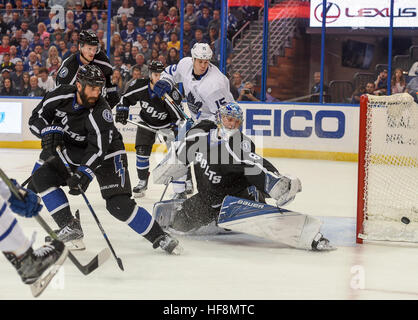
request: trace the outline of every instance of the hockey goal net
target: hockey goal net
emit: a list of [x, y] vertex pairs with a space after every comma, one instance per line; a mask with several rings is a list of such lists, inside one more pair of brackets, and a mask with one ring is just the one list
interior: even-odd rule
[[418, 105], [408, 93], [387, 96], [380, 96], [366, 95], [362, 96], [360, 104], [359, 155], [358, 166], [358, 195], [357, 218], [357, 242], [361, 244], [363, 240], [376, 240], [418, 242]]

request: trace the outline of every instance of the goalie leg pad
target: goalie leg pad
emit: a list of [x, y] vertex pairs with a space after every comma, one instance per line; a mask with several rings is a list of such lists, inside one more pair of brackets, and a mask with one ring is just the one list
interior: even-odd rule
[[179, 161], [176, 154], [176, 149], [173, 143], [165, 157], [157, 166], [153, 171], [153, 179], [155, 184], [167, 184], [171, 180], [177, 180], [183, 176], [187, 175], [187, 166]]
[[288, 246], [300, 249], [312, 250], [312, 241], [320, 230], [321, 222], [318, 218], [260, 203], [248, 200], [227, 196], [224, 200], [218, 221], [218, 226], [240, 232], [250, 234], [275, 241]]
[[177, 212], [182, 209], [182, 206], [185, 199], [175, 199], [171, 200], [161, 201], [154, 204], [153, 211], [153, 217], [159, 224], [162, 228], [166, 228], [170, 226], [174, 220]]

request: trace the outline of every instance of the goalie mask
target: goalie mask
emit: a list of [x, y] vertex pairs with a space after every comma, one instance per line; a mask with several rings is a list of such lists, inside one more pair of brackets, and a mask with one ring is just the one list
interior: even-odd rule
[[231, 102], [227, 104], [220, 107], [217, 112], [216, 119], [219, 131], [221, 137], [227, 140], [239, 130], [243, 120], [243, 114], [242, 110], [238, 104], [234, 102]]

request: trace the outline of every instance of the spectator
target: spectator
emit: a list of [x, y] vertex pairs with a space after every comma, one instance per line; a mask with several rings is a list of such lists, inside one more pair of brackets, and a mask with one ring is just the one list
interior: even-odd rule
[[114, 68], [118, 70], [119, 70], [120, 76], [121, 76], [123, 80], [128, 77], [129, 71], [128, 67], [124, 64], [121, 56], [115, 56], [114, 59]]
[[23, 63], [22, 61], [18, 61], [15, 66], [15, 71], [11, 72], [10, 77], [12, 81], [14, 84], [14, 88], [19, 92], [21, 92], [23, 84], [23, 73], [24, 75], [23, 68]]
[[144, 0], [137, 0], [135, 1], [134, 10], [134, 17], [137, 18], [144, 18], [144, 19], [148, 18], [153, 15], [152, 14], [148, 7], [145, 3]]
[[[360, 85], [353, 93], [352, 95], [351, 104], [358, 104], [360, 103], [360, 99], [362, 95], [366, 93], [366, 87], [364, 85]], [[374, 88], [374, 83], [373, 85], [373, 90]]]
[[267, 88], [266, 93], [266, 102], [279, 102], [280, 100], [271, 95], [272, 90], [271, 88]]
[[146, 30], [145, 23], [146, 25], [146, 20], [144, 18], [140, 18], [138, 21], [138, 26], [137, 24], [136, 30], [137, 34], [141, 34], [142, 36], [143, 32], [144, 34]]
[[47, 30], [46, 26], [43, 22], [39, 22], [37, 26], [37, 32], [40, 36], [41, 41], [43, 42], [46, 37], [50, 37], [50, 33]]
[[186, 40], [184, 40], [183, 43], [183, 57], [191, 56], [191, 50], [189, 42]]
[[201, 13], [203, 8], [208, 6], [204, 1], [200, 0], [194, 0], [194, 6], [196, 14], [200, 15]]
[[365, 87], [365, 93], [367, 94], [374, 95], [375, 87], [375, 86], [374, 82], [368, 82]]
[[186, 22], [186, 21], [192, 26], [194, 26], [196, 23], [198, 17], [195, 11], [194, 5], [191, 3], [189, 3], [186, 5], [184, 17], [184, 22]]
[[0, 53], [1, 55], [5, 53], [6, 52], [10, 53], [10, 39], [8, 35], [3, 35], [2, 38], [2, 40], [0, 48]]
[[145, 60], [145, 61], [149, 61], [149, 60], [151, 56], [151, 50], [149, 48], [148, 41], [145, 39], [143, 39], [141, 43], [142, 47], [140, 50], [140, 53], [144, 56]]
[[[311, 94], [310, 102], [319, 102], [320, 100], [319, 96], [320, 92], [320, 87], [321, 73], [319, 72], [314, 72], [313, 78], [314, 80], [314, 84], [312, 87], [310, 92]], [[324, 102], [325, 100], [325, 99], [328, 94], [329, 89], [327, 88], [329, 87], [324, 84], [323, 85], [323, 90]]]
[[33, 40], [34, 36], [34, 33], [27, 27], [29, 27], [27, 22], [23, 22], [21, 23], [22, 37], [27, 39], [29, 42]]
[[[152, 26], [152, 30], [158, 35], [161, 31], [163, 27], [163, 23], [159, 22], [157, 18], [156, 17], [152, 17], [151, 20]], [[160, 26], [161, 24], [161, 28]]]
[[209, 28], [208, 39], [208, 43], [210, 43], [213, 50], [215, 49], [214, 46], [215, 42], [218, 38], [219, 34], [217, 28], [213, 26], [212, 26], [210, 27]]
[[61, 58], [59, 57], [59, 53], [57, 48], [55, 46], [51, 46], [48, 51], [48, 57], [46, 60], [45, 66], [49, 69], [53, 64], [52, 60], [55, 58], [59, 59], [58, 60], [58, 63], [61, 64], [62, 62]]
[[101, 30], [107, 30], [107, 16], [108, 18], [107, 13], [106, 11], [102, 11], [100, 15], [100, 19], [98, 21], [100, 31]]
[[117, 14], [120, 18], [122, 15], [123, 14], [127, 14], [125, 15], [129, 18], [133, 16], [135, 11], [134, 7], [132, 6], [131, 5], [129, 0], [123, 0], [122, 2], [122, 6], [117, 10]]
[[81, 29], [84, 30], [90, 30], [92, 26], [93, 20], [93, 16], [91, 11], [87, 11], [86, 14], [84, 22], [82, 25]]
[[161, 41], [159, 47], [159, 51], [160, 55], [162, 55], [166, 57], [168, 56], [168, 47], [167, 42], [163, 41]]
[[133, 43], [133, 47], [137, 47], [139, 51], [142, 47], [142, 43], [141, 45], [143, 39], [142, 35], [138, 33], [136, 39], [137, 40]]
[[152, 23], [151, 21], [147, 21], [145, 24], [145, 28], [146, 28], [145, 32], [142, 34], [143, 38], [147, 40], [148, 42], [148, 46], [151, 46], [153, 42], [156, 35], [156, 31], [155, 33], [152, 28]]
[[171, 65], [176, 64], [178, 63], [180, 59], [179, 57], [179, 53], [177, 49], [173, 47], [169, 49], [167, 59], [167, 65]]
[[238, 31], [239, 27], [238, 20], [235, 16], [231, 11], [228, 11], [227, 23], [227, 27], [228, 39], [230, 39], [231, 40], [233, 35]]
[[5, 7], [5, 13], [3, 15], [3, 19], [4, 23], [8, 24], [12, 22], [13, 18], [13, 7], [11, 3], [9, 2], [8, 2]]
[[42, 45], [42, 41], [41, 43], [40, 35], [36, 32], [34, 35], [32, 40], [28, 42], [30, 43], [29, 47], [32, 52], [37, 45], [43, 46]]
[[97, 32], [97, 36], [99, 40], [100, 46], [102, 49], [106, 51], [107, 45], [107, 37], [105, 36], [105, 32], [103, 30], [99, 29]]
[[[70, 10], [66, 12], [65, 21], [66, 24], [72, 23], [70, 24], [75, 24], [75, 20], [74, 13], [72, 10]], [[80, 25], [77, 24], [78, 28], [80, 28]]]
[[24, 72], [22, 78], [22, 82], [21, 87], [19, 90], [22, 96], [28, 96], [29, 93], [31, 89], [30, 82], [30, 76], [28, 72]]
[[151, 10], [152, 14], [154, 17], [158, 17], [161, 13], [164, 17], [168, 15], [168, 8], [164, 5], [164, 1], [162, 0], [157, 0], [154, 5], [151, 6]]
[[29, 42], [28, 39], [24, 38], [21, 38], [20, 44], [17, 48], [17, 56], [21, 58], [22, 60], [26, 60], [26, 59], [29, 55], [31, 51], [29, 46]]
[[28, 24], [29, 28], [32, 32], [36, 31], [34, 25], [35, 27], [36, 23], [35, 19], [32, 15], [30, 7], [29, 8], [28, 6], [23, 9], [23, 13], [21, 17], [21, 21], [22, 23], [25, 22]]
[[[42, 58], [42, 64], [44, 65], [47, 59], [49, 54], [49, 50], [51, 46], [51, 42], [49, 37], [45, 37], [44, 39], [42, 48], [43, 50], [41, 58]], [[52, 46], [54, 46], [53, 44]]]
[[[213, 46], [214, 48], [214, 55], [218, 64], [220, 61], [221, 55], [221, 51], [220, 34], [215, 41]], [[226, 58], [230, 58], [232, 54], [233, 48], [232, 49], [232, 44], [230, 40], [226, 38]]]
[[391, 82], [391, 92], [392, 94], [401, 93], [405, 92], [406, 86], [406, 81], [403, 72], [404, 71], [400, 68], [396, 68], [392, 77]]
[[151, 52], [151, 58], [149, 59], [150, 61], [157, 60], [158, 60], [159, 52], [158, 50], [154, 49], [152, 49]]
[[114, 69], [112, 76], [112, 84], [116, 85], [118, 87], [116, 87], [119, 94], [120, 95], [122, 95], [124, 90], [125, 85], [122, 77], [121, 72], [119, 69]]
[[3, 15], [0, 15], [0, 34], [4, 35], [10, 32], [10, 30], [8, 26], [8, 24], [3, 21]]
[[160, 36], [162, 40], [167, 42], [170, 41], [170, 35], [173, 29], [170, 23], [171, 22], [165, 21], [163, 26], [163, 30], [160, 32]]
[[126, 14], [122, 14], [122, 17], [121, 15], [120, 20], [118, 24], [118, 32], [122, 32], [120, 31], [127, 29], [128, 17]]
[[149, 70], [148, 69], [144, 55], [140, 53], [139, 52], [136, 56], [136, 64], [130, 69], [133, 70], [133, 68], [138, 67], [140, 70], [142, 75], [148, 75]]
[[220, 21], [220, 11], [218, 10], [214, 10], [213, 12], [213, 16], [208, 25], [208, 29], [207, 32], [209, 32], [211, 28], [215, 28], [217, 32], [219, 32], [221, 24]]
[[32, 73], [35, 65], [36, 65], [40, 67], [41, 65], [41, 63], [39, 62], [37, 54], [34, 52], [30, 52], [28, 57], [28, 61], [25, 63], [24, 64], [24, 71], [31, 72], [32, 70]]
[[176, 7], [171, 7], [169, 10], [168, 14], [165, 19], [171, 24], [172, 28], [175, 28], [178, 22], [178, 18], [177, 9]]
[[136, 39], [137, 34], [135, 28], [134, 23], [135, 22], [131, 19], [128, 20], [127, 28], [126, 30], [122, 30], [120, 34], [121, 38], [123, 42], [129, 42], [133, 43]]
[[178, 51], [180, 50], [180, 41], [178, 39], [177, 33], [173, 32], [170, 35], [170, 40], [171, 41], [167, 42], [167, 49], [174, 48]]
[[13, 84], [11, 79], [7, 78], [5, 78], [3, 83], [3, 87], [0, 93], [1, 96], [17, 96], [18, 94], [18, 92], [13, 88]]
[[84, 0], [84, 6], [82, 7], [83, 9], [83, 11], [87, 12], [91, 12], [92, 8], [93, 10], [93, 4], [94, 6], [93, 0]]
[[238, 98], [237, 101], [261, 101], [258, 99], [260, 99], [257, 93], [255, 92], [253, 83], [251, 82], [246, 82], [243, 89], [242, 89]]
[[194, 33], [192, 29], [192, 25], [188, 22], [186, 21], [184, 22], [183, 33], [183, 40], [189, 41], [188, 42], [190, 44], [194, 37]]
[[4, 68], [5, 69], [1, 70], [1, 87], [5, 86], [4, 85], [4, 80], [9, 79], [10, 79], [10, 76], [12, 71], [10, 69]]
[[38, 86], [48, 92], [55, 88], [55, 83], [51, 76], [49, 76], [49, 72], [48, 72], [47, 68], [43, 67], [39, 69], [39, 71]]
[[41, 88], [38, 85], [38, 77], [34, 75], [33, 74], [30, 78], [30, 89], [27, 95], [31, 97], [40, 97], [44, 96], [46, 92]]
[[68, 49], [66, 44], [64, 40], [60, 40], [58, 44], [58, 48], [59, 56], [61, 59], [62, 60], [66, 59], [66, 58], [69, 54], [69, 49]]
[[201, 13], [201, 15], [199, 15], [197, 20], [196, 22], [196, 26], [199, 27], [204, 30], [208, 30], [208, 27], [209, 23], [212, 19], [211, 15], [210, 17], [210, 12], [209, 8], [205, 6], [202, 10]]
[[110, 48], [110, 52], [113, 53], [114, 53], [116, 47], [117, 47], [124, 44], [119, 33], [117, 32], [115, 32], [112, 37], [111, 39]]
[[132, 70], [132, 78], [127, 82], [126, 83], [124, 90], [125, 93], [127, 89], [128, 89], [128, 87], [134, 84], [138, 79], [142, 78], [141, 72], [139, 68], [137, 67], [133, 67]]
[[193, 47], [195, 43], [207, 43], [207, 41], [204, 37], [203, 30], [199, 28], [195, 30], [195, 36], [194, 40], [190, 43], [190, 46]]
[[13, 12], [12, 15], [12, 21], [8, 23], [8, 26], [12, 33], [13, 33], [17, 30], [20, 29], [21, 24], [20, 17], [18, 12]]
[[231, 80], [232, 86], [233, 86], [237, 89], [238, 93], [238, 95], [241, 94], [241, 91], [244, 87], [244, 83], [243, 83], [241, 74], [238, 72], [234, 72], [232, 78], [232, 82]]
[[14, 64], [16, 65], [18, 61], [24, 62], [22, 61], [25, 61], [21, 58], [17, 56], [17, 50], [16, 46], [12, 45], [14, 46], [10, 46], [10, 61]]
[[376, 89], [374, 93], [376, 95], [386, 95], [387, 91], [387, 85], [388, 71], [387, 69], [383, 69], [379, 74], [375, 82], [375, 85]]
[[154, 39], [154, 41], [152, 45], [152, 49], [157, 49], [155, 50], [159, 51], [159, 46], [162, 40], [161, 39], [160, 35], [158, 34], [157, 33]]
[[13, 71], [15, 70], [15, 66], [10, 60], [10, 53], [5, 52], [3, 56], [3, 61], [0, 65], [0, 71], [4, 69], [7, 69]]
[[168, 66], [166, 57], [160, 54], [158, 58], [158, 62], [159, 61], [165, 66], [163, 67], [167, 67]]
[[77, 25], [81, 27], [85, 20], [85, 14], [82, 9], [82, 4], [80, 0], [76, 0], [76, 2], [75, 4], [76, 8], [74, 12], [74, 25]]
[[53, 25], [52, 24], [53, 19], [56, 13], [51, 10], [48, 14], [48, 18], [43, 21], [44, 25], [45, 23], [46, 31], [51, 34], [55, 31], [53, 30], [55, 30]]
[[408, 92], [414, 99], [417, 104], [418, 102], [418, 70], [415, 71], [416, 76], [411, 79], [408, 83], [406, 87], [406, 92]]

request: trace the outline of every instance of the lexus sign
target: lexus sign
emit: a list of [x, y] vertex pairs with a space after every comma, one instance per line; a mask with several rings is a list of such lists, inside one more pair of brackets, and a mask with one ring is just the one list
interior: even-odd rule
[[[311, 0], [310, 15], [310, 27], [321, 27], [324, 20], [326, 27], [349, 27], [353, 28], [376, 27], [384, 27], [388, 28], [390, 25], [390, 0], [353, 0], [349, 1], [345, 0], [332, 0], [326, 2], [325, 15], [323, 13], [324, 8], [322, 0]], [[403, 0], [401, 1], [394, 1], [394, 7], [393, 11], [394, 21], [394, 27], [418, 27], [418, 0]]]

